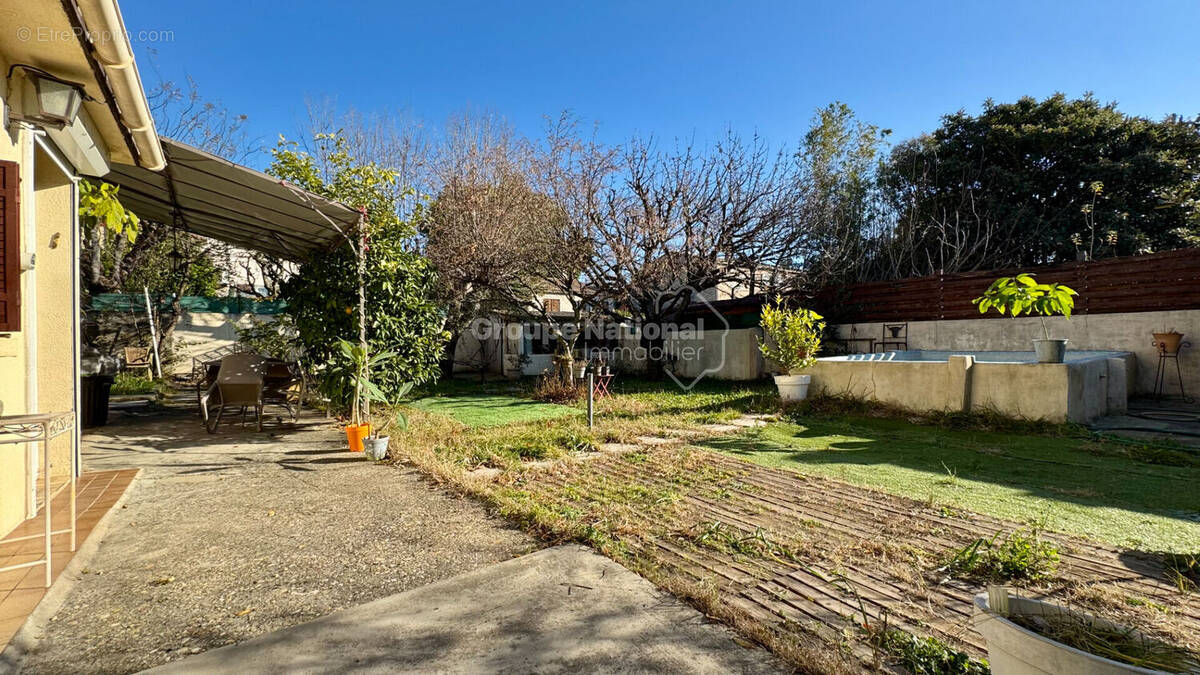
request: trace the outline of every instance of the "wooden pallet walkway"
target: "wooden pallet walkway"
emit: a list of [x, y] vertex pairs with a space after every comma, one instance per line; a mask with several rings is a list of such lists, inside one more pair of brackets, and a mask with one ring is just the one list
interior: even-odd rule
[[[865, 662], [872, 656], [863, 641], [846, 640], [865, 624], [894, 626], [922, 636], [934, 636], [975, 657], [986, 656], [984, 641], [970, 626], [971, 600], [983, 585], [945, 578], [936, 569], [944, 557], [981, 537], [1021, 529], [1019, 524], [973, 513], [947, 513], [928, 504], [793, 471], [755, 465], [727, 455], [685, 445], [678, 434], [665, 433], [676, 442], [615, 445], [580, 461], [525, 474], [525, 488], [563, 494], [578, 481], [581, 466], [592, 480], [618, 485], [639, 485], [651, 490], [680, 492], [676, 511], [670, 518], [646, 510], [622, 539], [629, 547], [684, 578], [717, 585], [726, 601], [763, 620], [784, 626], [794, 622], [813, 633], [847, 646]], [[1184, 594], [1167, 580], [1161, 560], [1064, 535], [1045, 533], [1059, 548], [1061, 561], [1054, 581], [1024, 591], [1037, 596], [1059, 597], [1081, 587], [1103, 587], [1124, 597], [1150, 600], [1200, 636], [1200, 593]], [[689, 452], [722, 479], [698, 489], [680, 489], [679, 479], [657, 473], [651, 464], [624, 460], [633, 449], [639, 454]], [[749, 555], [700, 544], [696, 532], [715, 523], [738, 536], [776, 542], [785, 553]]]

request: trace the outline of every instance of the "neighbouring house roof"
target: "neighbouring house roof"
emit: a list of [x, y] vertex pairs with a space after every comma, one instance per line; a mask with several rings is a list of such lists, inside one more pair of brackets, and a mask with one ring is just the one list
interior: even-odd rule
[[119, 197], [122, 203], [143, 218], [177, 226], [189, 232], [272, 254], [288, 260], [301, 261], [345, 244], [356, 230], [361, 216], [357, 210], [302, 190], [261, 172], [218, 157], [179, 141], [163, 138], [162, 144], [167, 160], [167, 166], [158, 172], [127, 165], [116, 165], [104, 179], [120, 187]]

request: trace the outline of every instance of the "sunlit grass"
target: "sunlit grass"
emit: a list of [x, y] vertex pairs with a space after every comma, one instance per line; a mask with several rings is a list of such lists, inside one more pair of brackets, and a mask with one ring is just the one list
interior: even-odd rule
[[1151, 464], [1137, 459], [1147, 451], [1118, 442], [1086, 438], [1025, 435], [998, 432], [950, 430], [893, 419], [848, 417], [773, 424], [752, 433], [710, 440], [707, 446], [756, 463], [821, 475], [907, 497], [1022, 522], [1043, 522], [1048, 529], [1087, 536], [1101, 541], [1144, 550], [1185, 552], [1200, 549], [1200, 501], [1193, 486], [1200, 482], [1200, 461], [1192, 462], [1181, 452], [1167, 455], [1174, 465]]

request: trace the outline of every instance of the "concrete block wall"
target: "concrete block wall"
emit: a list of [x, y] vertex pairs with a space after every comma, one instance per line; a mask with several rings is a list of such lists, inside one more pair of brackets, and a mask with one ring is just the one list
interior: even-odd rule
[[[1132, 369], [1129, 385], [1132, 394], [1146, 395], [1152, 391], [1159, 357], [1152, 343], [1152, 332], [1175, 330], [1185, 334], [1184, 340], [1193, 342], [1193, 348], [1182, 350], [1179, 363], [1188, 395], [1200, 395], [1200, 310], [1177, 311], [1077, 315], [1070, 319], [1051, 317], [1046, 320], [1051, 336], [1068, 338], [1068, 349], [1131, 352], [1136, 356], [1136, 368]], [[1038, 318], [1021, 317], [1016, 319], [1004, 318], [912, 322], [908, 323], [908, 345], [910, 349], [981, 351], [1030, 351], [1032, 347], [1030, 340], [1043, 334]], [[882, 323], [861, 323], [834, 326], [837, 336], [882, 339]], [[1168, 362], [1166, 394], [1178, 395], [1178, 388], [1174, 362]]]

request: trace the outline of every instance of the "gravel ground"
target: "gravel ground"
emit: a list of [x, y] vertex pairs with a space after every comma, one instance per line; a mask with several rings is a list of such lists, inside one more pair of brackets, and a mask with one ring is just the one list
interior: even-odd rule
[[97, 554], [76, 579], [62, 606], [48, 624], [35, 632], [37, 641], [23, 663], [25, 673], [132, 672], [275, 630], [538, 549], [537, 542], [488, 513], [479, 505], [430, 485], [414, 470], [374, 465], [360, 455], [339, 451], [339, 432], [317, 417], [304, 418], [295, 430], [258, 433], [233, 426], [208, 436], [190, 412], [172, 411], [135, 417], [122, 415], [100, 433], [85, 436], [84, 469], [143, 468], [124, 507], [117, 511]]

